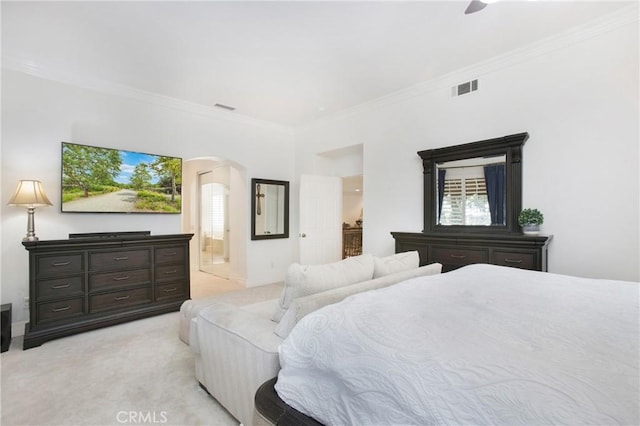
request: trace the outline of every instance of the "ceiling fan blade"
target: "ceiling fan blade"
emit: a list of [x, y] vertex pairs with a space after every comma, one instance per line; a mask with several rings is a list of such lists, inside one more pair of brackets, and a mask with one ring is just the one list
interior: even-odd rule
[[465, 11], [465, 14], [469, 14], [477, 12], [485, 8], [487, 4], [479, 0], [472, 0], [469, 5]]

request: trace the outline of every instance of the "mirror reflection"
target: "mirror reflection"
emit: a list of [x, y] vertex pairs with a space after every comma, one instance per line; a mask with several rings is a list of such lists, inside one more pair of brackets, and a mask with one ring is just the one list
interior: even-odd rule
[[257, 207], [256, 208], [256, 234], [280, 234], [284, 233], [284, 187], [281, 185], [258, 184], [256, 186]]
[[288, 238], [289, 204], [289, 183], [285, 181], [279, 181], [263, 179], [252, 179], [252, 239]]
[[437, 206], [436, 224], [443, 225], [467, 225], [480, 226], [505, 225], [506, 202], [505, 179], [505, 171], [506, 155], [488, 157], [480, 157], [444, 162], [436, 164]]

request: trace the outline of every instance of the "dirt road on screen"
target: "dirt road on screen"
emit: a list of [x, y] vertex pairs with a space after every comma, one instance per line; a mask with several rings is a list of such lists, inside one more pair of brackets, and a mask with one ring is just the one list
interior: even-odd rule
[[83, 198], [63, 203], [63, 212], [69, 212], [131, 212], [135, 211], [135, 203], [137, 196], [136, 190], [123, 189], [119, 191], [101, 195], [93, 196], [87, 198]]

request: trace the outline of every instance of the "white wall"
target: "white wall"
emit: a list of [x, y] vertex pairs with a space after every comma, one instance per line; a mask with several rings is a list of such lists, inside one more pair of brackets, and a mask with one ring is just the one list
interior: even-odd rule
[[[549, 250], [549, 270], [558, 273], [639, 281], [639, 184], [638, 27], [637, 10], [631, 9], [635, 16], [547, 41], [425, 84], [296, 130], [296, 174], [318, 173], [317, 154], [359, 144], [364, 144], [364, 209], [365, 213], [364, 251], [380, 255], [392, 254], [395, 246], [390, 231], [421, 232], [423, 221], [422, 165], [416, 151], [486, 139], [526, 131], [531, 137], [524, 147], [523, 206], [539, 208], [546, 215], [542, 232], [555, 235]], [[451, 98], [451, 86], [474, 78], [479, 78], [479, 92]], [[622, 207], [613, 212], [613, 205]]]
[[[36, 234], [41, 239], [64, 239], [72, 232], [124, 231], [148, 230], [155, 234], [183, 232], [180, 215], [60, 214], [60, 161], [61, 141], [80, 143], [181, 157], [185, 160], [201, 157], [224, 158], [244, 166], [247, 175], [231, 177], [249, 193], [250, 177], [289, 180], [293, 178], [293, 138], [290, 130], [275, 125], [236, 118], [226, 119], [218, 114], [199, 113], [58, 83], [11, 70], [2, 69], [1, 222], [1, 271], [2, 303], [13, 303], [13, 321], [27, 321], [27, 314], [23, 309], [23, 300], [28, 294], [28, 254], [20, 242], [26, 233], [26, 211], [6, 204], [19, 179], [40, 179], [54, 206], [36, 210]], [[247, 287], [281, 281], [289, 264], [294, 260], [292, 239], [272, 241], [249, 241], [250, 223], [246, 201], [237, 201], [236, 206], [242, 217], [235, 216], [242, 224], [246, 244], [246, 265], [242, 265]]]

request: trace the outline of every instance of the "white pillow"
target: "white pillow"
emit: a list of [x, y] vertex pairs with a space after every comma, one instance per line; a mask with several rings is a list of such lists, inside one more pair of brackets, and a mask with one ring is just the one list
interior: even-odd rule
[[404, 252], [382, 258], [374, 257], [374, 271], [373, 278], [376, 278], [388, 275], [394, 273], [417, 268], [419, 267], [419, 256], [417, 251], [410, 251], [408, 252]]
[[373, 277], [373, 256], [369, 254], [363, 254], [332, 263], [319, 265], [302, 265], [295, 263], [288, 268], [278, 307], [272, 318], [273, 321], [279, 322], [293, 299], [368, 280]]
[[[316, 294], [298, 298], [292, 301], [289, 307], [274, 330], [274, 333], [282, 339], [286, 338], [298, 322], [305, 316], [327, 305], [337, 303], [352, 295], [393, 285], [412, 278], [430, 275], [441, 274], [442, 264], [438, 263], [433, 263], [421, 267], [404, 271], [378, 278], [327, 291], [320, 294]], [[422, 282], [430, 282], [426, 280]]]

